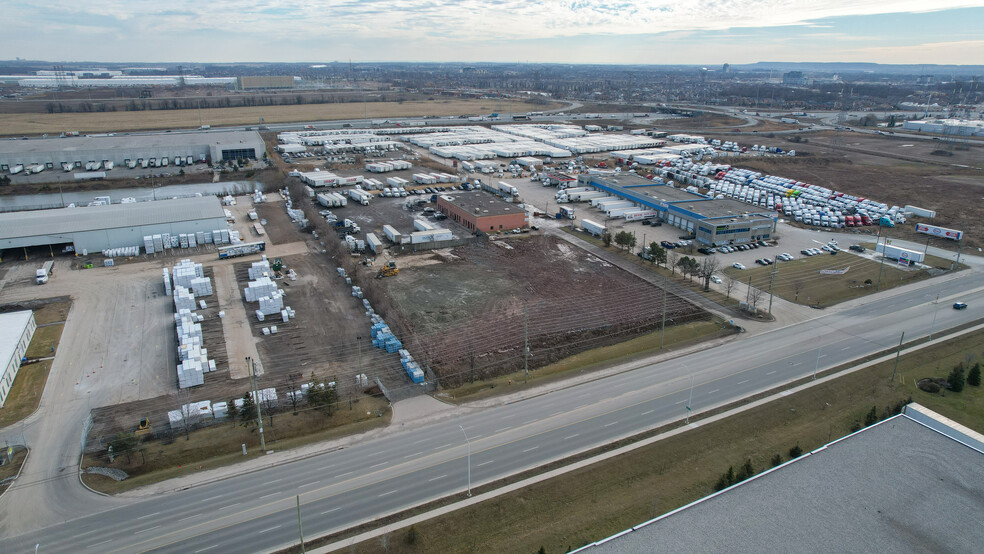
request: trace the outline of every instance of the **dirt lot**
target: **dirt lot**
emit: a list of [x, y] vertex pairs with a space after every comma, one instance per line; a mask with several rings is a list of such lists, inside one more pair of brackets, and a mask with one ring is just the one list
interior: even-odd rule
[[[822, 146], [831, 139], [811, 138], [809, 144], [796, 144], [794, 148], [812, 155], [793, 158], [769, 158], [743, 159], [737, 166], [819, 185], [850, 194], [869, 197], [890, 205], [902, 206], [909, 204], [937, 211], [937, 217], [932, 220], [916, 220], [965, 231], [965, 246], [984, 246], [984, 206], [980, 202], [984, 176], [981, 171], [934, 163], [944, 159], [947, 163], [977, 163], [984, 158], [984, 148], [971, 147], [966, 151], [954, 151], [953, 158], [938, 158], [929, 154], [935, 145], [918, 141], [903, 142], [887, 137], [857, 139], [857, 134], [839, 143], [845, 145], [856, 143], [871, 153], [878, 147], [884, 156], [832, 149]], [[894, 229], [884, 230], [886, 235], [921, 242], [927, 237], [914, 233], [914, 225], [908, 224]], [[953, 249], [953, 242], [935, 239], [929, 244]], [[898, 159], [895, 155], [902, 155], [926, 162]], [[912, 144], [912, 148], [901, 148], [906, 144]], [[783, 145], [778, 138], [773, 141]]]
[[[447, 387], [469, 379], [484, 378], [523, 366], [524, 325], [528, 330], [532, 367], [541, 366], [586, 349], [622, 341], [658, 327], [662, 311], [662, 291], [613, 266], [552, 237], [537, 235], [493, 241], [456, 248], [447, 254], [435, 253], [422, 256], [437, 259], [442, 263], [415, 266], [402, 271], [399, 276], [383, 283], [407, 336], [418, 359], [429, 363]], [[673, 297], [667, 298], [667, 322], [695, 321], [708, 316], [684, 301]]]
[[15, 135], [57, 133], [72, 130], [84, 133], [95, 132], [184, 128], [197, 128], [201, 121], [212, 126], [253, 125], [262, 120], [265, 124], [371, 118], [387, 118], [488, 113], [494, 111], [506, 113], [548, 109], [552, 107], [523, 102], [503, 100], [441, 100], [428, 101], [356, 103], [336, 104], [311, 104], [288, 106], [270, 106], [202, 109], [200, 115], [198, 109], [92, 113], [24, 113], [0, 114], [0, 135]]

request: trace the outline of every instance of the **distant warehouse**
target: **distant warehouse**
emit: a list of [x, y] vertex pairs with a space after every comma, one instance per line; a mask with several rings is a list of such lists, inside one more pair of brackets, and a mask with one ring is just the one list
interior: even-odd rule
[[295, 84], [295, 80], [293, 76], [242, 76], [236, 78], [236, 82], [237, 88], [241, 90], [256, 89], [287, 89], [294, 88]]
[[143, 245], [143, 236], [167, 233], [174, 235], [185, 233], [210, 232], [227, 228], [224, 209], [217, 197], [195, 197], [189, 198], [99, 206], [2, 213], [0, 217], [0, 250], [41, 246], [73, 246], [78, 253], [84, 250], [92, 252], [108, 249]]
[[473, 231], [490, 232], [523, 228], [528, 224], [528, 217], [526, 212], [514, 204], [508, 203], [481, 192], [465, 192], [452, 195], [439, 195], [437, 199], [437, 209], [454, 221]]
[[639, 208], [656, 211], [660, 219], [674, 226], [694, 234], [698, 242], [713, 246], [746, 243], [752, 241], [769, 239], [774, 232], [778, 215], [774, 212], [758, 211], [749, 205], [729, 199], [715, 199], [629, 174], [617, 176], [607, 175], [580, 175], [578, 185], [589, 186], [618, 198], [631, 202]]
[[89, 162], [112, 162], [121, 167], [131, 162], [139, 163], [153, 160], [152, 166], [167, 165], [166, 159], [172, 163], [179, 158], [183, 160], [190, 158], [197, 162], [207, 160], [213, 161], [263, 158], [265, 144], [257, 131], [232, 131], [228, 132], [194, 132], [139, 135], [128, 134], [0, 141], [0, 170], [6, 172], [16, 165], [28, 166], [39, 164], [48, 169], [61, 169], [64, 162], [76, 169], [83, 168]]

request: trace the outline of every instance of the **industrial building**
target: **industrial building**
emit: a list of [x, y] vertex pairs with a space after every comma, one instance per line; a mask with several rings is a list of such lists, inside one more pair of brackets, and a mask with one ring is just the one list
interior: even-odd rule
[[48, 169], [62, 169], [62, 163], [71, 164], [75, 169], [84, 168], [86, 163], [110, 161], [121, 167], [128, 162], [154, 161], [153, 165], [157, 165], [166, 158], [171, 161], [180, 158], [185, 160], [189, 157], [196, 161], [211, 161], [261, 158], [265, 151], [265, 144], [257, 131], [202, 132], [197, 131], [182, 133], [166, 133], [143, 135], [108, 135], [0, 141], [0, 170], [6, 172], [16, 165], [29, 166], [39, 164]]
[[501, 230], [509, 230], [522, 228], [528, 225], [528, 216], [526, 211], [513, 204], [505, 202], [491, 195], [481, 192], [464, 192], [451, 195], [439, 195], [437, 199], [437, 209], [446, 215], [452, 220], [472, 231], [493, 232]]
[[295, 80], [293, 76], [241, 76], [236, 78], [236, 86], [238, 90], [261, 89], [287, 89], [294, 88], [295, 84]]
[[980, 552], [980, 514], [984, 512], [984, 481], [981, 477], [984, 460], [984, 436], [919, 405], [909, 403], [903, 413], [854, 433], [714, 494], [577, 550], [586, 554], [672, 552], [779, 552], [798, 544], [812, 551], [837, 552], [897, 551]]
[[41, 246], [74, 246], [76, 252], [93, 251], [143, 245], [143, 236], [167, 233], [175, 236], [182, 233], [210, 232], [227, 228], [225, 213], [217, 197], [207, 196], [111, 205], [2, 213], [0, 217], [0, 250]]
[[578, 179], [579, 186], [591, 187], [632, 202], [643, 208], [656, 210], [663, 221], [694, 234], [699, 243], [714, 246], [746, 243], [751, 241], [769, 239], [775, 231], [778, 216], [772, 211], [755, 211], [755, 207], [733, 200], [712, 198], [652, 181], [632, 174], [618, 176], [608, 175], [581, 175]]
[[0, 314], [0, 359], [3, 363], [3, 371], [0, 375], [0, 408], [2, 408], [18, 372], [36, 328], [35, 318], [32, 310], [25, 310]]
[[984, 136], [984, 120], [950, 119], [925, 119], [923, 120], [913, 120], [907, 121], [903, 124], [903, 128], [907, 130], [911, 130], [957, 136]]

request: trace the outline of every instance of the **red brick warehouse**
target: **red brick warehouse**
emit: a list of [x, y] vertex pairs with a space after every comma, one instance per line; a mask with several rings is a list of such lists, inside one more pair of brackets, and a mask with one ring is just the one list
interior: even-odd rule
[[437, 209], [454, 221], [473, 231], [478, 230], [486, 233], [504, 230], [509, 230], [522, 228], [528, 226], [528, 217], [526, 212], [515, 205], [503, 201], [483, 192], [463, 192], [452, 195], [439, 195], [437, 201]]

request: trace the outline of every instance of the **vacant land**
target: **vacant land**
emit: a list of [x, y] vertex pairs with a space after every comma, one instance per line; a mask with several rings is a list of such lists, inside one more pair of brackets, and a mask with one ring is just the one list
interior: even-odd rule
[[[541, 234], [522, 238], [492, 241], [453, 249], [440, 263], [409, 268], [383, 284], [406, 331], [401, 336], [411, 337], [411, 353], [434, 369], [444, 386], [456, 386], [468, 381], [496, 376], [522, 367], [524, 345], [528, 338], [531, 367], [543, 366], [584, 350], [624, 341], [659, 327], [663, 311], [663, 291], [610, 264], [557, 239]], [[687, 302], [670, 294], [666, 299], [667, 325], [706, 319], [709, 315]]]
[[371, 119], [489, 113], [495, 111], [508, 112], [523, 112], [553, 107], [524, 102], [504, 100], [438, 100], [429, 101], [356, 103], [224, 108], [194, 109], [126, 112], [41, 114], [37, 113], [0, 114], [0, 135], [56, 134], [65, 131], [94, 132], [197, 128], [201, 122], [214, 126], [249, 125], [355, 119]]
[[931, 394], [917, 390], [913, 383], [921, 377], [946, 377], [954, 364], [980, 358], [981, 331], [902, 357], [899, 379], [892, 381], [893, 362], [883, 363], [750, 410], [730, 418], [667, 439], [615, 458], [417, 525], [415, 545], [407, 545], [407, 529], [394, 532], [381, 541], [365, 541], [349, 551], [361, 553], [376, 552], [383, 543], [389, 552], [470, 552], [479, 551], [534, 552], [542, 546], [546, 552], [563, 552], [611, 535], [712, 493], [715, 482], [731, 467], [738, 468], [748, 459], [757, 473], [771, 466], [774, 455], [788, 461], [793, 446], [807, 452], [862, 427], [866, 414], [874, 407], [878, 418], [887, 417], [909, 398], [978, 431], [984, 429], [984, 389], [968, 386], [961, 393]]
[[[750, 278], [752, 286], [767, 293], [758, 301], [759, 306], [768, 301], [767, 295], [774, 270], [774, 294], [789, 301], [805, 305], [824, 307], [874, 293], [881, 273], [880, 291], [931, 277], [929, 270], [899, 268], [893, 261], [887, 260], [883, 263], [842, 251], [835, 256], [827, 253], [806, 258], [795, 252], [796, 259], [788, 262], [779, 262], [778, 266], [753, 266], [743, 271], [728, 266], [723, 272], [747, 284]], [[821, 270], [844, 271], [844, 274], [822, 274]]]

